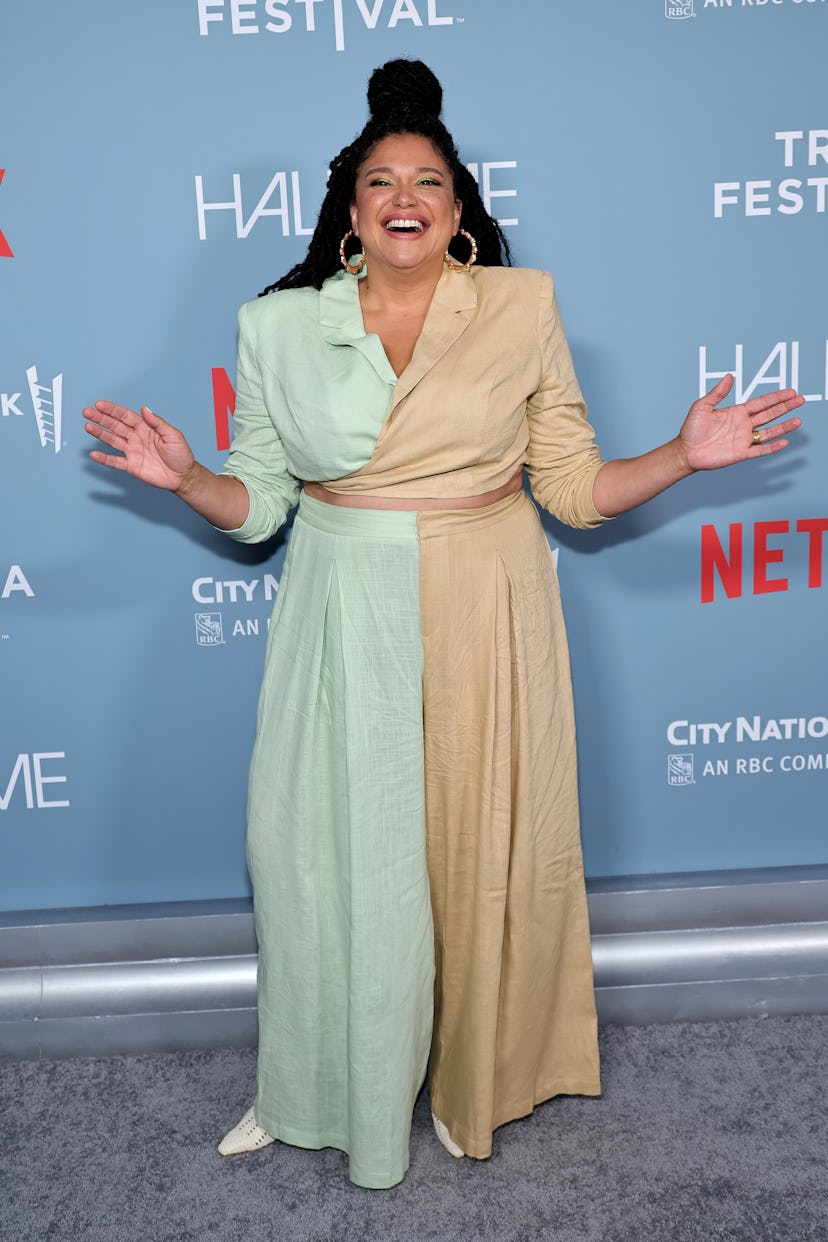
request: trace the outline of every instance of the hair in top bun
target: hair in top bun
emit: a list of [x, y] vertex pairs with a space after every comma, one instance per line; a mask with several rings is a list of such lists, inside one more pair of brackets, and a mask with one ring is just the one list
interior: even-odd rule
[[421, 60], [394, 59], [374, 70], [369, 81], [367, 93], [369, 109], [372, 120], [380, 123], [405, 117], [429, 117], [436, 120], [441, 116], [443, 94], [442, 87], [433, 72]]
[[[512, 263], [509, 246], [499, 226], [484, 207], [476, 181], [460, 159], [453, 139], [440, 118], [443, 94], [441, 85], [431, 70], [420, 60], [394, 59], [374, 70], [368, 84], [369, 119], [360, 134], [331, 161], [327, 190], [306, 257], [278, 281], [262, 290], [262, 295], [278, 290], [303, 287], [321, 288], [324, 280], [341, 270], [339, 248], [341, 237], [350, 230], [350, 206], [354, 200], [357, 172], [374, 147], [385, 138], [400, 134], [413, 134], [426, 138], [440, 154], [451, 173], [455, 197], [462, 203], [460, 227], [473, 235], [477, 243], [477, 260], [480, 265], [501, 266]], [[350, 250], [359, 246], [358, 239], [352, 239]]]

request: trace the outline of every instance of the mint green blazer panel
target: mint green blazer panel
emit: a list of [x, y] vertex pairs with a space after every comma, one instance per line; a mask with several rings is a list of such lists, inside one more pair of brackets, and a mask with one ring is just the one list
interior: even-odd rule
[[396, 377], [377, 336], [365, 334], [359, 300], [344, 271], [326, 281], [321, 291], [310, 288], [282, 291], [243, 305], [239, 312], [239, 338], [233, 444], [222, 472], [240, 478], [251, 497], [248, 516], [242, 527], [226, 533], [243, 542], [258, 542], [271, 536], [285, 521], [299, 494], [298, 480], [334, 480], [360, 469], [371, 457], [391, 403]]

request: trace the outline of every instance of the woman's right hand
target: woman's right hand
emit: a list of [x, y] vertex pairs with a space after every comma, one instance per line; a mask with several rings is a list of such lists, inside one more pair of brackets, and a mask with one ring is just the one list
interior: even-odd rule
[[180, 431], [145, 407], [138, 412], [118, 404], [101, 400], [84, 410], [85, 430], [103, 444], [118, 451], [120, 455], [94, 450], [89, 456], [98, 463], [127, 473], [155, 487], [177, 492], [193, 473], [196, 463], [188, 442]]

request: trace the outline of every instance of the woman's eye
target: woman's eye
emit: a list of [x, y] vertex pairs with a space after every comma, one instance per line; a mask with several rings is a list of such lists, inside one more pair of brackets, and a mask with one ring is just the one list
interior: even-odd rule
[[381, 178], [377, 177], [372, 179], [369, 184], [372, 186], [388, 186], [392, 183], [387, 178]]
[[419, 185], [435, 186], [439, 187], [442, 183], [440, 181], [434, 178], [421, 178], [418, 182]]

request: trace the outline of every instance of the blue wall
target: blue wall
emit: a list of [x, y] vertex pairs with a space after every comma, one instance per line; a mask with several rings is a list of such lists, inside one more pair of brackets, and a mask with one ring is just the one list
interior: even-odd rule
[[737, 368], [742, 391], [798, 383], [809, 399], [796, 447], [771, 460], [688, 481], [645, 508], [586, 536], [547, 524], [558, 553], [576, 682], [587, 872], [596, 875], [825, 862], [828, 747], [824, 528], [828, 323], [825, 294], [828, 117], [823, 80], [828, 4], [773, 0], [749, 4], [535, 0], [507, 6], [495, 0], [147, 0], [136, 6], [89, 0], [62, 6], [36, 1], [0, 16], [4, 79], [0, 147], [0, 395], [0, 909], [232, 896], [247, 892], [243, 850], [246, 771], [267, 618], [285, 544], [249, 551], [220, 538], [170, 498], [90, 465], [79, 410], [99, 396], [150, 406], [182, 427], [207, 465], [221, 463], [212, 378], [233, 380], [236, 307], [290, 267], [303, 252], [323, 189], [327, 159], [363, 125], [368, 72], [391, 55], [421, 55], [445, 83], [445, 117], [503, 220], [519, 262], [553, 271], [573, 354], [605, 455], [633, 454], [672, 436], [709, 374]]

